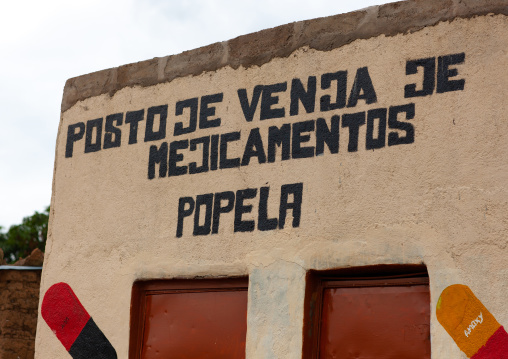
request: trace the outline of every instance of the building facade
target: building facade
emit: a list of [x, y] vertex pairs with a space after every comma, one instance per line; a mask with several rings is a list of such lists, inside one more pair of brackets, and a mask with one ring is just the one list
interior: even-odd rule
[[[508, 81], [508, 0], [409, 0], [330, 17], [289, 24], [179, 54], [128, 65], [70, 79], [65, 87], [57, 145], [47, 249], [42, 278], [35, 358], [90, 357], [94, 350], [103, 350], [111, 358], [153, 358], [181, 352], [178, 357], [267, 358], [321, 358], [352, 354], [377, 355], [387, 348], [406, 358], [458, 358], [476, 353], [450, 332], [445, 320], [468, 321], [447, 314], [438, 318], [441, 308], [449, 313], [462, 305], [439, 295], [456, 283], [467, 286], [464, 303], [483, 303], [500, 325], [508, 324], [507, 206], [508, 202], [508, 124], [504, 111], [508, 104], [505, 91]], [[475, 321], [468, 322], [466, 341], [483, 327], [473, 309]]]

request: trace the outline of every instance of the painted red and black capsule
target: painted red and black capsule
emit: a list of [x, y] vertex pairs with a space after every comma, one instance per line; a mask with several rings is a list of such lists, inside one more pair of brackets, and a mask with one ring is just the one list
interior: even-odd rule
[[41, 313], [43, 318], [65, 348], [74, 359], [117, 359], [116, 351], [85, 309], [69, 285], [65, 283], [57, 283], [50, 287], [45, 294], [42, 304]]

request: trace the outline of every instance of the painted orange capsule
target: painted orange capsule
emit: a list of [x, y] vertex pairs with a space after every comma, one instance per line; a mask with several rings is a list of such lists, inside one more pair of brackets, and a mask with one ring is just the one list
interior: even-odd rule
[[443, 291], [438, 301], [436, 311], [437, 319], [454, 340], [458, 346], [469, 358], [480, 359], [508, 359], [508, 335], [504, 329], [497, 321], [494, 317], [474, 294], [468, 286], [456, 284], [448, 287]]

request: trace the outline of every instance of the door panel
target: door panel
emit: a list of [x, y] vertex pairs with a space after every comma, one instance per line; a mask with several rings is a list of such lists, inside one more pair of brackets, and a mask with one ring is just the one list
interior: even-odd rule
[[129, 355], [129, 359], [212, 359], [216, 358], [227, 359], [245, 359], [245, 348], [247, 325], [247, 314], [248, 278], [227, 278], [225, 279], [203, 279], [191, 280], [183, 279], [142, 281], [134, 283], [132, 295], [131, 314], [131, 329]]
[[142, 359], [178, 358], [209, 358], [240, 359], [245, 357], [246, 320], [247, 308], [247, 291], [224, 291], [222, 292], [209, 292], [177, 293], [150, 295], [146, 296], [146, 309], [142, 355]]
[[319, 345], [319, 358], [324, 359], [400, 359], [430, 359], [430, 297], [428, 285], [416, 285], [414, 286], [380, 286], [353, 288], [324, 288], [322, 305], [321, 326]]

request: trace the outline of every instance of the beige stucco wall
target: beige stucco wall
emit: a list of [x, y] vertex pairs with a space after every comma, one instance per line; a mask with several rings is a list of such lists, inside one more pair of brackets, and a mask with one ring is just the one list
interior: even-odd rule
[[[435, 318], [435, 305], [443, 288], [456, 283], [468, 284], [502, 325], [508, 325], [506, 301], [508, 294], [507, 236], [508, 168], [508, 122], [506, 118], [508, 19], [505, 15], [488, 15], [442, 22], [411, 33], [360, 39], [325, 52], [303, 46], [287, 57], [276, 57], [261, 65], [234, 68], [230, 66], [153, 85], [125, 87], [115, 93], [92, 96], [75, 103], [62, 113], [56, 152], [50, 231], [40, 297], [56, 282], [67, 282], [123, 359], [128, 357], [131, 287], [137, 279], [209, 276], [249, 276], [247, 358], [301, 358], [305, 271], [377, 264], [426, 263], [430, 275], [432, 358], [461, 358], [465, 357]], [[348, 128], [340, 128], [340, 153], [331, 155], [326, 147], [322, 156], [281, 161], [279, 151], [275, 163], [258, 164], [254, 156], [250, 166], [148, 180], [147, 174], [150, 145], [241, 130], [241, 140], [229, 145], [229, 157], [241, 156], [250, 130], [258, 126], [264, 141], [269, 127], [324, 117], [329, 125], [331, 116], [415, 103], [415, 118], [409, 121], [415, 128], [415, 143], [365, 150], [366, 125], [360, 127], [358, 152], [348, 152]], [[176, 236], [179, 197], [270, 186], [269, 216], [277, 216], [281, 185], [303, 182], [303, 201], [300, 227], [292, 228], [290, 214], [284, 229], [233, 233], [233, 213], [222, 215], [218, 235], [192, 236], [192, 216], [185, 219], [182, 238]], [[75, 143], [72, 158], [65, 158], [68, 125], [145, 108], [168, 104], [167, 137], [163, 140], [143, 143], [146, 120], [139, 123], [138, 144], [128, 145], [128, 125], [122, 125], [122, 146], [84, 154], [84, 138]], [[450, 80], [465, 79], [465, 90], [404, 99], [404, 85], [421, 81], [421, 73], [405, 76], [406, 61], [465, 52], [465, 62], [454, 66], [459, 74]], [[360, 99], [356, 107], [320, 113], [319, 97], [332, 92], [320, 89], [320, 75], [347, 69], [349, 94], [357, 69], [367, 66], [378, 100], [371, 105]], [[173, 137], [176, 101], [223, 92], [223, 101], [214, 105], [222, 126]], [[252, 122], [245, 122], [236, 91], [245, 87], [250, 97], [255, 86], [287, 82], [289, 90], [279, 93], [279, 107], [286, 107], [286, 117], [259, 121], [259, 107]], [[307, 115], [300, 103], [300, 115], [289, 116], [291, 79], [300, 78], [305, 85], [310, 75], [317, 76], [316, 111]], [[35, 358], [68, 358], [68, 353], [39, 316]], [[253, 204], [253, 212], [243, 218], [257, 220], [258, 197], [245, 203]], [[184, 164], [200, 158], [183, 149]], [[310, 145], [316, 140], [312, 131]]]

